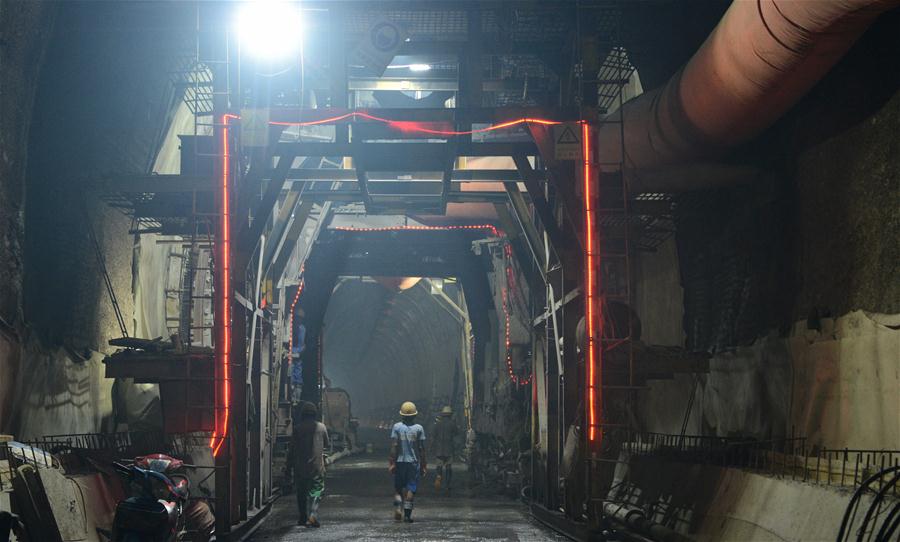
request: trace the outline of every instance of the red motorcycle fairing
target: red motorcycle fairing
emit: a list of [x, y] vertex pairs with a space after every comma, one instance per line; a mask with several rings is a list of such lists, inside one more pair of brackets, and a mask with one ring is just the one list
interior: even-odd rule
[[145, 469], [152, 470], [157, 472], [164, 473], [170, 470], [176, 470], [183, 465], [183, 461], [164, 454], [159, 453], [157, 454], [151, 454], [144, 456], [135, 457], [134, 463], [138, 466]]

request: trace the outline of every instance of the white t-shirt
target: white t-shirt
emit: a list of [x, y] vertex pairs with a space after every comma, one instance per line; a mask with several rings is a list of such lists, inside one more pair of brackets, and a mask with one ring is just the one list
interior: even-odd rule
[[393, 427], [391, 431], [391, 438], [399, 440], [399, 445], [398, 456], [396, 460], [399, 463], [419, 463], [416, 452], [416, 443], [425, 441], [425, 435], [424, 428], [419, 424], [407, 425], [402, 422], [397, 422]]

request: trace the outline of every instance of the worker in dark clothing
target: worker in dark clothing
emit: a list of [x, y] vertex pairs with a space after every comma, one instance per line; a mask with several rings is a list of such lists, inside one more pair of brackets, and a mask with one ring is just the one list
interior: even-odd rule
[[407, 401], [401, 407], [400, 414], [403, 421], [395, 423], [391, 431], [392, 445], [389, 460], [389, 472], [393, 475], [395, 492], [394, 503], [394, 517], [396, 521], [402, 520], [408, 523], [412, 523], [413, 501], [420, 475], [424, 477], [427, 471], [425, 452], [425, 437], [424, 428], [419, 424], [415, 423], [415, 418], [418, 413], [414, 403]]
[[436, 478], [434, 484], [436, 490], [440, 490], [443, 484], [449, 492], [452, 478], [452, 466], [455, 450], [455, 441], [458, 433], [458, 429], [452, 417], [453, 412], [450, 406], [445, 406], [436, 420], [431, 438], [432, 448], [431, 453], [437, 460]]
[[300, 407], [300, 421], [293, 428], [288, 464], [293, 470], [294, 483], [296, 491], [299, 516], [297, 524], [318, 528], [320, 524], [317, 518], [318, 505], [324, 491], [325, 472], [324, 451], [329, 442], [326, 426], [316, 420], [317, 408], [313, 403], [303, 402]]

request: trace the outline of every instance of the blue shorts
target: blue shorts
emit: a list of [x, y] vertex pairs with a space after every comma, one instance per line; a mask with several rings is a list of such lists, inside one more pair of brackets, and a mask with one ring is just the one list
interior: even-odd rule
[[418, 463], [399, 462], [395, 464], [394, 481], [394, 485], [396, 492], [401, 494], [405, 491], [416, 492], [420, 469]]

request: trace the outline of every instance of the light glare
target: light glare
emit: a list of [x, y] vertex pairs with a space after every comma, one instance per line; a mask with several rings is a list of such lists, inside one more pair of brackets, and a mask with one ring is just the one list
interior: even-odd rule
[[249, 54], [257, 58], [273, 60], [289, 56], [299, 49], [302, 37], [302, 23], [298, 4], [275, 0], [256, 0], [245, 5], [238, 14], [237, 26], [241, 47]]
[[420, 72], [429, 71], [431, 68], [431, 66], [427, 64], [411, 64], [409, 67], [410, 70], [414, 72]]

